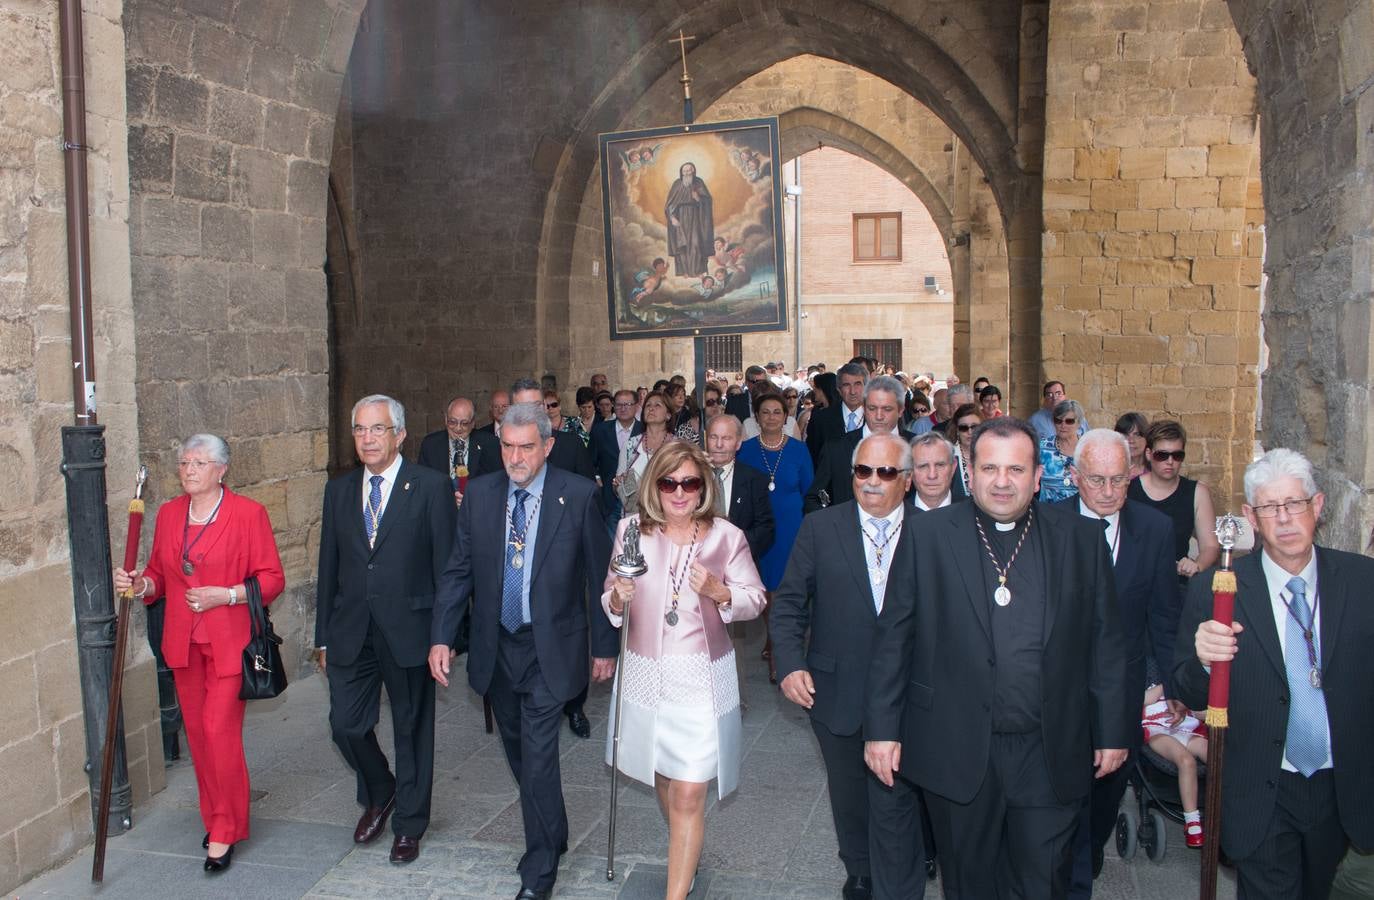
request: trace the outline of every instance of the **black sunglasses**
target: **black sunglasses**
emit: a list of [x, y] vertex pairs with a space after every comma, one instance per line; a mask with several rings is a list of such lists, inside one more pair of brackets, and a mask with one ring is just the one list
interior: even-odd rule
[[1172, 458], [1175, 462], [1183, 462], [1185, 458], [1185, 450], [1168, 451], [1156, 450], [1151, 452], [1152, 459], [1157, 462], [1165, 462]]
[[861, 480], [868, 480], [876, 472], [881, 481], [888, 482], [892, 481], [907, 470], [889, 466], [874, 467], [862, 464], [853, 464], [853, 475]]
[[721, 401], [717, 398], [707, 398], [705, 401], [705, 405], [709, 407], [720, 405]]
[[1077, 423], [1076, 417], [1062, 417], [1053, 419], [1055, 424], [1068, 424], [1072, 425]]
[[971, 424], [958, 424], [956, 427], [959, 432], [968, 432], [972, 430], [978, 426]]
[[656, 483], [658, 490], [664, 494], [673, 494], [679, 487], [687, 494], [694, 494], [700, 491], [704, 483], [702, 478], [695, 476], [690, 476], [679, 481], [666, 476], [658, 479]]

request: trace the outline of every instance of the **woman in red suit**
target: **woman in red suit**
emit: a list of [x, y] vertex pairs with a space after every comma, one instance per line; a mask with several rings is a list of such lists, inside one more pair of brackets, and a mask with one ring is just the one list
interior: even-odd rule
[[242, 652], [250, 636], [250, 617], [246, 603], [244, 579], [256, 575], [264, 603], [270, 603], [284, 588], [284, 577], [269, 518], [263, 506], [222, 486], [229, 459], [227, 444], [215, 435], [199, 434], [188, 438], [179, 449], [178, 472], [185, 494], [163, 504], [158, 512], [150, 560], [141, 575], [114, 569], [114, 586], [150, 603], [160, 595], [168, 598], [161, 651], [173, 672], [197, 779], [207, 854], [203, 868], [212, 874], [229, 868], [234, 844], [249, 836], [249, 778], [241, 739], [245, 702], [239, 699]]

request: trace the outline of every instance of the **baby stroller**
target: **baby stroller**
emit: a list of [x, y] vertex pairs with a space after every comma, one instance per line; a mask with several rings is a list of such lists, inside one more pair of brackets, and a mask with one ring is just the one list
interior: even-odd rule
[[[1177, 768], [1171, 761], [1156, 753], [1146, 744], [1142, 744], [1135, 757], [1127, 779], [1134, 798], [1125, 801], [1117, 819], [1116, 844], [1119, 857], [1130, 861], [1141, 847], [1151, 861], [1158, 862], [1164, 857], [1166, 846], [1166, 816], [1181, 825], [1185, 820], [1178, 793]], [[1198, 762], [1199, 798], [1205, 797], [1206, 764]]]

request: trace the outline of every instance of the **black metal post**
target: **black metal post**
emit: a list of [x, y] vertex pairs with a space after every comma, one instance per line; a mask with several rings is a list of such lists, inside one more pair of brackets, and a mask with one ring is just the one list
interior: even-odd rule
[[[111, 578], [113, 568], [107, 512], [105, 467], [106, 451], [103, 425], [64, 426], [62, 430], [62, 471], [65, 479], [78, 654], [87, 754], [86, 770], [90, 780], [93, 821], [99, 808], [100, 774], [97, 762], [102, 756], [111, 691], [116, 618]], [[114, 775], [110, 797], [109, 833], [119, 834], [131, 827], [131, 795], [121, 714], [117, 734]]]

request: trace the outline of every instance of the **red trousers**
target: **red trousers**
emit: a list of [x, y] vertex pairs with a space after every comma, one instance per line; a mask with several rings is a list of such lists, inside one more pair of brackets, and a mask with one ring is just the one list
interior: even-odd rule
[[201, 816], [211, 841], [232, 844], [249, 837], [249, 776], [243, 747], [242, 732], [246, 702], [238, 698], [242, 676], [219, 677], [216, 673], [211, 645], [192, 641], [189, 647], [188, 666], [172, 669], [183, 715], [198, 788]]

